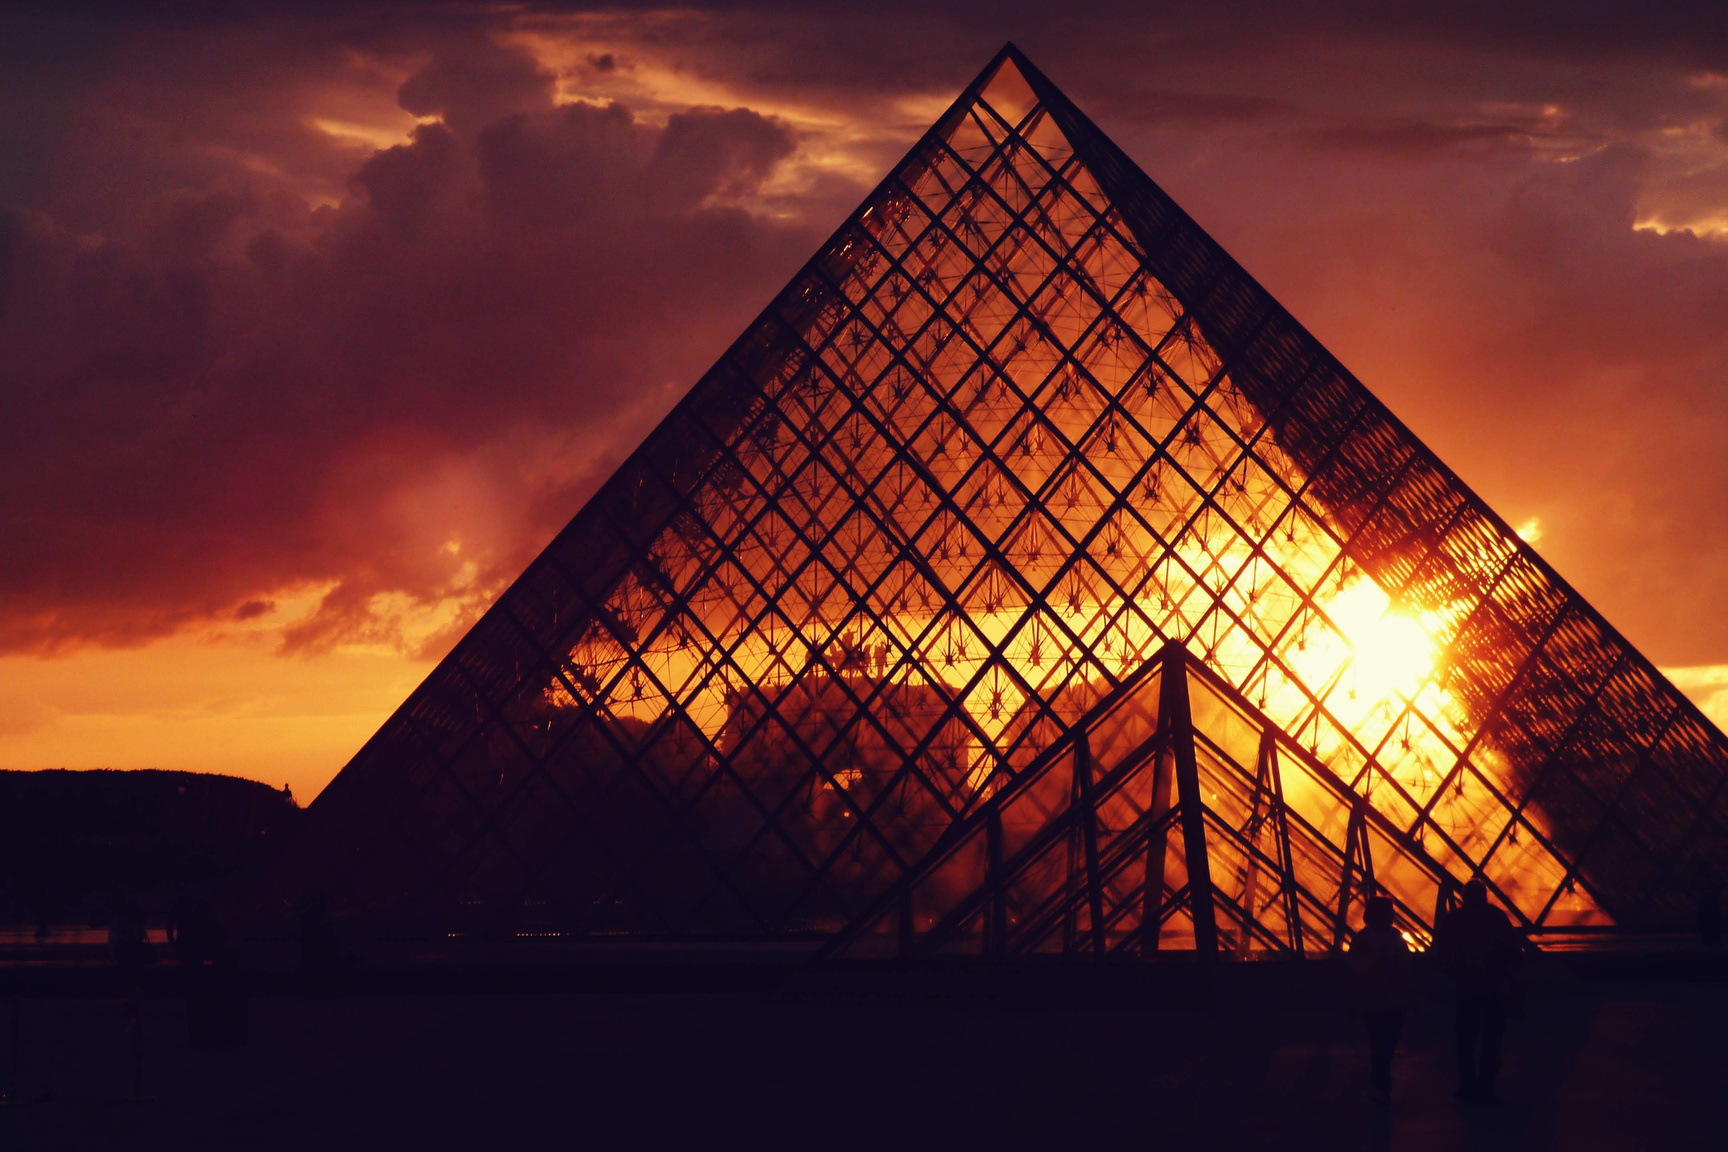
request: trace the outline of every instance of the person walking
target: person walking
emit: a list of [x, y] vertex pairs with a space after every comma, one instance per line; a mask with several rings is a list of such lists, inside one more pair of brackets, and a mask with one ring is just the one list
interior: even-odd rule
[[110, 953], [115, 965], [122, 997], [134, 1000], [138, 997], [144, 968], [152, 958], [142, 911], [136, 901], [126, 894], [116, 893], [113, 900], [108, 939]]
[[1501, 1046], [1516, 979], [1522, 960], [1522, 941], [1505, 913], [1488, 902], [1486, 886], [1481, 879], [1473, 879], [1463, 886], [1461, 906], [1444, 916], [1437, 927], [1433, 949], [1439, 965], [1454, 983], [1457, 1078], [1456, 1097], [1464, 1102], [1497, 1103], [1494, 1089], [1501, 1063]]
[[1365, 926], [1355, 934], [1346, 957], [1352, 983], [1355, 1007], [1366, 1028], [1370, 1057], [1370, 1093], [1377, 1104], [1389, 1103], [1391, 1096], [1391, 1068], [1405, 1016], [1411, 1001], [1412, 982], [1408, 944], [1393, 925], [1394, 907], [1390, 897], [1376, 896], [1368, 899], [1364, 912]]
[[225, 941], [222, 926], [209, 902], [199, 896], [182, 896], [171, 908], [166, 926], [167, 941], [173, 947], [177, 960], [190, 979], [202, 970], [204, 965], [215, 960]]

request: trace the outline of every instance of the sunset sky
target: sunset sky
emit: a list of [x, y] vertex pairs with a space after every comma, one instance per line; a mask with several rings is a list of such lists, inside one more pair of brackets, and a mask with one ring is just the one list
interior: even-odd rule
[[23, 4], [0, 19], [0, 768], [162, 767], [228, 772], [291, 787], [307, 802], [1001, 45], [1011, 38], [1576, 587], [1719, 721], [1728, 722], [1728, 63], [1728, 7], [1590, 4], [1233, 4], [724, 5], [702, 8], [357, 3]]

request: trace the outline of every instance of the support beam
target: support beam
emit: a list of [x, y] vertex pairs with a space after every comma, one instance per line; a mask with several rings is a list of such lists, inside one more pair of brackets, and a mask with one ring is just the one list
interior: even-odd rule
[[1171, 751], [1188, 874], [1189, 903], [1197, 956], [1203, 961], [1216, 960], [1218, 952], [1215, 910], [1204, 821], [1203, 800], [1199, 785], [1188, 689], [1186, 648], [1172, 640], [1162, 651], [1160, 727], [1166, 734]]
[[1443, 917], [1457, 905], [1460, 895], [1460, 887], [1451, 874], [1443, 876], [1438, 886], [1432, 923], [1437, 932]]
[[1089, 740], [1085, 732], [1081, 732], [1074, 747], [1074, 770], [1081, 797], [1080, 820], [1085, 863], [1085, 874], [1092, 946], [1095, 957], [1102, 959], [1107, 951], [1104, 922], [1097, 828], [1097, 817], [1093, 783], [1093, 768]]
[[1358, 827], [1358, 853], [1357, 861], [1360, 875], [1363, 881], [1362, 892], [1364, 901], [1377, 893], [1378, 887], [1375, 875], [1367, 815], [1370, 802], [1365, 797], [1360, 800], [1363, 810], [1363, 818]]
[[988, 917], [985, 934], [985, 952], [991, 959], [1001, 959], [1006, 957], [1007, 918], [1006, 908], [1005, 871], [1003, 865], [1003, 836], [999, 808], [992, 806], [987, 817], [987, 859]]
[[[1062, 926], [1062, 952], [1065, 957], [1072, 957], [1078, 950], [1078, 921], [1079, 893], [1086, 880], [1082, 872], [1082, 833], [1079, 820], [1071, 822], [1066, 836], [1064, 848], [1065, 857]], [[1078, 813], [1083, 801], [1079, 765], [1071, 761], [1070, 807]]]
[[1344, 839], [1343, 854], [1332, 943], [1332, 952], [1341, 951], [1348, 931], [1348, 917], [1352, 894], [1352, 876], [1354, 871], [1361, 879], [1361, 894], [1364, 901], [1371, 895], [1374, 883], [1371, 857], [1366, 836], [1366, 818], [1367, 800], [1358, 794], [1353, 801]]
[[1297, 958], [1305, 954], [1304, 932], [1290, 837], [1288, 817], [1282, 786], [1281, 765], [1275, 731], [1269, 727], [1262, 730], [1261, 751], [1267, 763], [1273, 788], [1274, 807], [1273, 814], [1278, 846], [1281, 888], [1284, 900], [1289, 945]]
[[[1257, 752], [1255, 781], [1251, 796], [1249, 814], [1242, 830], [1248, 849], [1245, 864], [1244, 885], [1240, 904], [1248, 922], [1257, 922], [1258, 887], [1260, 867], [1257, 852], [1265, 826], [1273, 821], [1273, 801], [1270, 781], [1271, 761], [1275, 754], [1275, 743], [1269, 731], [1263, 731]], [[1240, 926], [1235, 945], [1236, 957], [1246, 960], [1249, 956], [1253, 933], [1249, 923]]]
[[1174, 769], [1169, 740], [1160, 727], [1159, 742], [1153, 756], [1153, 782], [1150, 813], [1152, 829], [1148, 837], [1145, 864], [1145, 879], [1142, 898], [1142, 955], [1148, 955], [1158, 950], [1164, 904], [1165, 868], [1168, 849], [1168, 815], [1170, 811]]

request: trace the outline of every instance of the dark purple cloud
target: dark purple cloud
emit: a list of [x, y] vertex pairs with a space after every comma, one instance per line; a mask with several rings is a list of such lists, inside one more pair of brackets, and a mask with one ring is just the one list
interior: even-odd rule
[[554, 78], [530, 54], [511, 50], [487, 40], [459, 42], [444, 49], [398, 88], [398, 101], [403, 109], [417, 116], [439, 117], [454, 131], [466, 133], [513, 114], [549, 111], [554, 105]]
[[38, 210], [11, 208], [0, 219], [4, 421], [0, 421], [0, 529], [13, 544], [0, 576], [0, 647], [45, 649], [85, 641], [129, 644], [220, 614], [257, 615], [259, 596], [292, 584], [334, 585], [317, 616], [288, 636], [290, 648], [372, 637], [371, 597], [389, 591], [427, 602], [454, 595], [484, 599], [568, 514], [605, 464], [626, 452], [696, 364], [713, 356], [816, 239], [809, 231], [709, 202], [749, 194], [795, 147], [787, 127], [747, 109], [690, 109], [653, 128], [619, 105], [552, 107], [547, 78], [520, 52], [470, 46], [437, 55], [401, 87], [407, 109], [444, 118], [415, 128], [409, 141], [355, 161], [341, 205], [317, 207], [238, 170], [200, 188], [143, 189], [127, 213], [138, 226], [91, 235]]

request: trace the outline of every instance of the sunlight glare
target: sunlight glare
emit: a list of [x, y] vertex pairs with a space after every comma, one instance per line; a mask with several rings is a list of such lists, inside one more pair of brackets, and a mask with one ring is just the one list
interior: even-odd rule
[[1323, 609], [1342, 633], [1354, 656], [1347, 676], [1360, 696], [1376, 702], [1398, 693], [1409, 697], [1434, 666], [1434, 643], [1419, 620], [1394, 608], [1385, 592], [1371, 580], [1359, 578], [1346, 585]]

